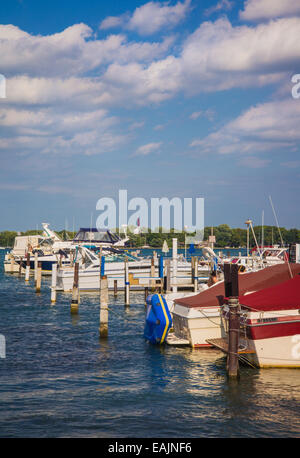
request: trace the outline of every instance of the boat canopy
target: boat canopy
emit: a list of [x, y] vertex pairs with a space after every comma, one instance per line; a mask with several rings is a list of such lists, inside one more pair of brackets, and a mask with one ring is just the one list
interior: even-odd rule
[[118, 235], [111, 232], [109, 230], [103, 229], [98, 230], [97, 228], [80, 228], [74, 238], [74, 242], [89, 242], [93, 241], [94, 242], [98, 242], [114, 244], [120, 241], [121, 240], [119, 236]]
[[254, 293], [242, 296], [238, 299], [243, 309], [245, 307], [254, 311], [266, 311], [285, 310], [300, 309], [300, 275], [298, 274], [292, 279], [274, 286], [259, 291]]
[[[256, 292], [272, 286], [277, 285], [291, 279], [290, 270], [291, 270], [293, 276], [300, 274], [300, 264], [292, 264], [282, 263], [253, 272], [247, 273], [239, 273], [238, 277], [239, 287], [239, 294], [243, 295]], [[174, 302], [179, 305], [191, 308], [212, 307], [220, 306], [224, 303], [225, 295], [224, 297], [225, 291], [224, 282], [220, 282], [196, 295], [177, 299]]]

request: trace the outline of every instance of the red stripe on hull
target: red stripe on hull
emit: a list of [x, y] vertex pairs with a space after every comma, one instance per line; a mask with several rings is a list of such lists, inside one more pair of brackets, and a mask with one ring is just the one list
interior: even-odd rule
[[265, 339], [279, 337], [290, 336], [300, 334], [300, 321], [296, 322], [292, 322], [286, 323], [279, 322], [279, 323], [251, 326], [247, 326], [247, 337], [253, 340]]

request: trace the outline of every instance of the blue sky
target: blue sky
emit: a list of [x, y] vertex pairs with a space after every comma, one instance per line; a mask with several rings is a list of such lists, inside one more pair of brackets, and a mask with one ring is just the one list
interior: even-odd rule
[[299, 197], [300, 169], [299, 147], [300, 131], [300, 99], [293, 99], [291, 76], [300, 73], [300, 3], [286, 0], [211, 1], [187, 0], [163, 2], [123, 1], [66, 1], [11, 0], [0, 5], [0, 73], [6, 77], [6, 98], [0, 98], [0, 230], [27, 230], [47, 221], [57, 229], [87, 226], [97, 217], [96, 204], [100, 197], [117, 197], [119, 189], [128, 189], [128, 197], [169, 197], [205, 197], [205, 225], [228, 224], [233, 227], [245, 227], [244, 222], [249, 216], [258, 225], [264, 210], [265, 224], [275, 224], [268, 196], [272, 196], [280, 225], [288, 227], [300, 227]]

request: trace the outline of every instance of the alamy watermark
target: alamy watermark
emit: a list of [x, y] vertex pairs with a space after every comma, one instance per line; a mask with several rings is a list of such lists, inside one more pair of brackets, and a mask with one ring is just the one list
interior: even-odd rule
[[0, 98], [6, 98], [6, 79], [4, 75], [0, 74]]
[[292, 336], [292, 343], [296, 344], [292, 346], [292, 355], [293, 359], [295, 359], [300, 360], [300, 336], [299, 334], [295, 334], [297, 335]]
[[6, 340], [4, 335], [0, 334], [0, 358], [6, 358]]
[[296, 74], [292, 76], [291, 81], [295, 84], [292, 88], [292, 97], [295, 99], [299, 99], [300, 97], [300, 74]]
[[99, 198], [95, 209], [101, 212], [96, 221], [96, 226], [98, 230], [102, 229], [113, 230], [117, 229], [121, 232], [124, 227], [131, 227], [140, 228], [139, 232], [146, 233], [150, 228], [152, 233], [157, 233], [161, 230], [165, 233], [171, 233], [171, 228], [176, 233], [186, 232], [186, 243], [191, 244], [203, 241], [204, 235], [204, 198], [185, 198], [173, 197], [171, 200], [165, 197], [159, 198], [150, 198], [150, 206], [145, 198], [139, 197], [134, 197], [128, 201], [128, 195], [127, 190], [119, 190], [118, 203], [115, 199], [108, 197]]

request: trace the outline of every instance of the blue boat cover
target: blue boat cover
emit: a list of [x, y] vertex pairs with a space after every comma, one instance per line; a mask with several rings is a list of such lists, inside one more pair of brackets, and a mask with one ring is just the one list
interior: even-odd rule
[[167, 336], [168, 332], [172, 325], [172, 318], [166, 302], [164, 297], [160, 294], [155, 294], [147, 297], [147, 310], [146, 321], [144, 331], [144, 336], [150, 343], [155, 344], [162, 344], [165, 340]]

